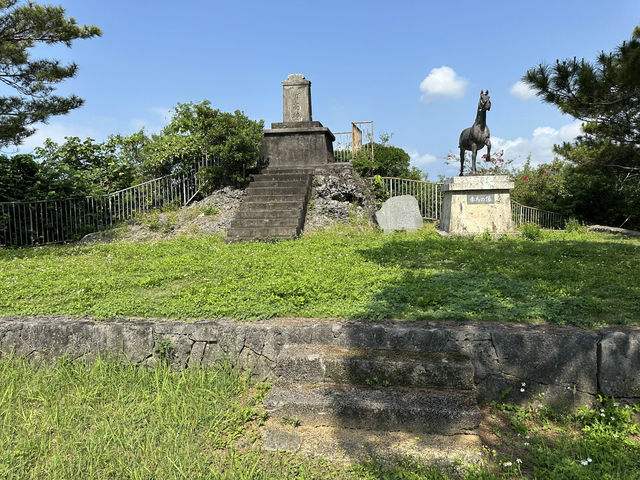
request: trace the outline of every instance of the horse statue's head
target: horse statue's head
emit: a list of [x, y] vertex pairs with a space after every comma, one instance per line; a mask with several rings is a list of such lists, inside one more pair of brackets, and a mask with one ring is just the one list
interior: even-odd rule
[[481, 89], [480, 97], [478, 105], [478, 111], [489, 111], [491, 108], [491, 103], [488, 90], [484, 91], [484, 93]]

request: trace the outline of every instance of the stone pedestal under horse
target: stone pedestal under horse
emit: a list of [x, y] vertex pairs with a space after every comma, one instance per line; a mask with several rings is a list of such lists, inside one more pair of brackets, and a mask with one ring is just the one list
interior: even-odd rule
[[478, 105], [476, 118], [474, 124], [470, 127], [462, 131], [459, 141], [461, 169], [460, 170], [460, 176], [463, 175], [465, 155], [466, 150], [471, 150], [472, 158], [471, 173], [476, 174], [476, 159], [478, 150], [482, 149], [486, 144], [487, 148], [487, 158], [490, 159], [491, 144], [490, 139], [490, 132], [486, 122], [486, 112], [491, 109], [491, 104], [488, 89], [484, 92], [481, 91]]

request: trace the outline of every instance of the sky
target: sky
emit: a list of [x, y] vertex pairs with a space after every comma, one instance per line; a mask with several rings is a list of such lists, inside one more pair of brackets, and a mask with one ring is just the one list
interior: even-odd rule
[[64, 116], [53, 117], [20, 147], [21, 152], [31, 151], [49, 137], [61, 143], [67, 135], [104, 141], [110, 133], [128, 135], [142, 128], [155, 134], [169, 121], [173, 107], [179, 102], [199, 102], [206, 99], [223, 111], [241, 110], [251, 119], [265, 121], [265, 126], [282, 121], [282, 82], [290, 73], [302, 73], [311, 83], [313, 118], [335, 132], [349, 130], [351, 121], [373, 121], [375, 136], [382, 132], [392, 134], [390, 143], [408, 151], [412, 163], [435, 180], [438, 175], [456, 175], [458, 167], [444, 163], [447, 154], [457, 154], [459, 133], [474, 122], [480, 90], [489, 90], [493, 109], [486, 115], [494, 151], [504, 150], [504, 157], [521, 166], [529, 155], [535, 165], [553, 160], [552, 144], [574, 139], [580, 132], [580, 123], [542, 102], [519, 81], [529, 68], [573, 56], [593, 60], [600, 51], [610, 51], [630, 36], [634, 26], [640, 23], [640, 0], [540, 0], [376, 1], [269, 1], [61, 0], [57, 3], [81, 24], [95, 24], [103, 30], [103, 37], [75, 41], [71, 48], [62, 46], [35, 48], [31, 56], [54, 58], [79, 64], [77, 76], [62, 83], [56, 93], [80, 95], [86, 104]]

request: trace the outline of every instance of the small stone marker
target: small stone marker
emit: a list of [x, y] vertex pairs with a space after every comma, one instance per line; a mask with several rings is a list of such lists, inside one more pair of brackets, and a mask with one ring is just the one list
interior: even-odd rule
[[383, 204], [380, 210], [376, 212], [376, 220], [385, 233], [402, 230], [411, 232], [422, 228], [423, 224], [423, 219], [419, 209], [418, 202], [416, 198], [410, 195], [403, 195], [390, 198]]

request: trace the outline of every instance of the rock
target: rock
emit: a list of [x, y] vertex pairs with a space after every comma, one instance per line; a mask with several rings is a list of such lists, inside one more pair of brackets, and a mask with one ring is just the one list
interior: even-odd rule
[[405, 230], [410, 232], [422, 228], [423, 224], [423, 219], [420, 212], [418, 202], [416, 198], [410, 195], [403, 195], [401, 196], [393, 197], [387, 200], [376, 214], [376, 220], [385, 233], [389, 233], [395, 231]]
[[314, 175], [312, 196], [307, 211], [304, 227], [306, 231], [327, 227], [332, 225], [348, 223], [354, 221], [359, 224], [373, 225], [373, 217], [375, 210], [375, 198], [371, 191], [369, 183], [355, 172], [350, 164], [330, 164], [325, 168], [316, 170]]

